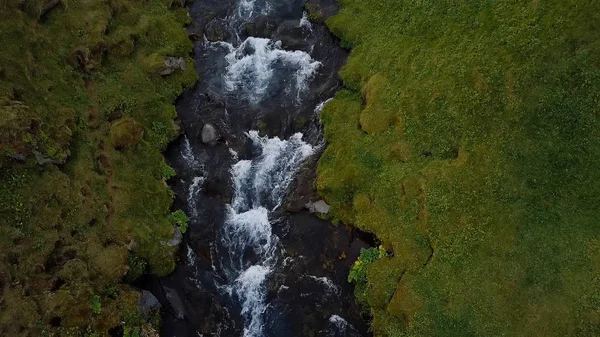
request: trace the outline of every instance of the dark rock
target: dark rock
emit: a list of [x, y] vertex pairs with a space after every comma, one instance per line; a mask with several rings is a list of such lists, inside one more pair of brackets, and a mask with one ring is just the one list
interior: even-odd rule
[[300, 26], [298, 20], [287, 20], [280, 24], [277, 29], [273, 36], [273, 41], [281, 41], [281, 45], [283, 49], [290, 50], [303, 50], [308, 51], [310, 48], [307, 38], [306, 32], [303, 27]]
[[219, 138], [219, 134], [213, 124], [208, 123], [203, 126], [203, 127], [201, 131], [201, 141], [205, 144], [215, 145]]
[[266, 38], [270, 37], [272, 33], [276, 30], [277, 26], [277, 22], [267, 17], [267, 16], [262, 15], [257, 17], [255, 21], [251, 22], [244, 23], [244, 32], [249, 36], [259, 37], [262, 38]]
[[146, 317], [149, 317], [151, 313], [160, 310], [161, 305], [158, 299], [150, 292], [146, 290], [143, 290], [140, 299], [139, 304], [141, 313]]
[[186, 63], [184, 58], [182, 57], [165, 57], [164, 62], [164, 68], [159, 71], [159, 74], [163, 76], [172, 74], [173, 73], [178, 70], [185, 70], [186, 68]]
[[204, 35], [204, 27], [203, 27], [198, 24], [194, 22], [185, 28], [189, 38], [194, 41], [197, 41], [202, 39]]
[[230, 33], [227, 29], [225, 22], [217, 19], [215, 19], [208, 23], [204, 33], [208, 41], [212, 42], [221, 41], [225, 41], [230, 37]]
[[311, 198], [315, 195], [314, 181], [316, 177], [316, 159], [312, 159], [303, 164], [290, 186], [285, 206], [286, 211], [295, 213], [303, 210], [306, 204], [310, 202]]
[[166, 298], [169, 304], [175, 315], [179, 319], [184, 319], [186, 315], [185, 314], [185, 310], [183, 302], [178, 294], [175, 289], [166, 286], [162, 288], [164, 289]]
[[314, 22], [323, 22], [338, 12], [339, 8], [337, 4], [336, 0], [308, 0], [305, 4], [305, 8], [309, 15], [309, 19]]

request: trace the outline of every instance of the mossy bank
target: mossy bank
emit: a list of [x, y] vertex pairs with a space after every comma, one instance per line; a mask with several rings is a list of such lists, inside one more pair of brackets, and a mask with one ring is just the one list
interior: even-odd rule
[[350, 278], [357, 283], [356, 295], [369, 307], [373, 317], [372, 328], [375, 336], [600, 336], [600, 199], [600, 39], [598, 35], [600, 3], [589, 1], [498, 1], [407, 1], [341, 0], [341, 12], [326, 23], [353, 52], [341, 75], [346, 86], [323, 110], [322, 119], [329, 144], [319, 163], [317, 186], [320, 193], [331, 206], [332, 217], [376, 234], [382, 241], [381, 252], [366, 251]]
[[183, 28], [188, 19], [186, 10], [178, 4], [165, 1], [90, 0], [86, 1], [54, 0], [8, 0], [0, 3], [0, 238], [0, 336], [53, 336], [105, 335], [109, 330], [126, 335], [150, 334], [152, 317], [144, 317], [139, 310], [139, 293], [126, 284], [143, 273], [167, 274], [174, 268], [173, 252], [177, 248], [170, 242], [177, 227], [186, 223], [179, 211], [171, 215], [172, 194], [164, 181], [174, 174], [160, 154], [178, 133], [173, 103], [184, 87], [191, 86], [197, 78], [189, 55], [191, 45]]

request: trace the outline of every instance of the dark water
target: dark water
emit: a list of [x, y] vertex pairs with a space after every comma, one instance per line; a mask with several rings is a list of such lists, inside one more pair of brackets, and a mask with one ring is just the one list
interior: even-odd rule
[[[348, 56], [323, 25], [308, 22], [301, 0], [241, 0], [229, 1], [197, 0], [188, 6], [193, 21], [188, 30], [199, 38], [194, 44], [194, 56], [200, 80], [194, 88], [184, 93], [178, 102], [177, 109], [186, 133], [167, 150], [167, 158], [179, 175], [170, 183], [176, 194], [175, 207], [184, 209], [192, 219], [178, 255], [178, 267], [171, 276], [149, 282], [149, 287], [164, 304], [162, 336], [367, 336], [367, 327], [346, 280], [349, 268], [366, 242], [342, 226], [334, 226], [307, 212], [302, 206], [314, 196], [313, 185], [316, 162], [324, 145], [319, 120], [320, 106], [342, 86], [336, 74]], [[203, 143], [200, 135], [205, 124], [212, 124], [219, 136], [209, 144]]]

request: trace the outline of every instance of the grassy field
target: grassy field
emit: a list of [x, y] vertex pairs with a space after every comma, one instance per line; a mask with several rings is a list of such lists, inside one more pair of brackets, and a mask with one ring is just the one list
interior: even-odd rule
[[[176, 225], [170, 210], [173, 195], [164, 182], [173, 172], [165, 163], [161, 153], [178, 132], [174, 120], [176, 113], [172, 103], [185, 86], [192, 85], [196, 77], [189, 54], [191, 45], [183, 28], [188, 19], [186, 10], [167, 2], [115, 0], [60, 1], [57, 5], [52, 0], [0, 1], [0, 166], [0, 336], [99, 336], [115, 326], [128, 336], [136, 336], [147, 320], [140, 316], [138, 305], [139, 293], [125, 284], [145, 272], [168, 273], [174, 266], [173, 252], [177, 247], [166, 247]], [[166, 56], [184, 58], [188, 66], [167, 76], [161, 76]]]
[[366, 270], [362, 279], [352, 276], [357, 285], [356, 295], [368, 306], [373, 316], [372, 328], [376, 336], [600, 336], [600, 121], [600, 1], [424, 1], [341, 0], [341, 12], [326, 23], [353, 52], [341, 75], [346, 86], [323, 110], [322, 119], [329, 144], [319, 164], [317, 185], [321, 194], [332, 206], [332, 218], [377, 234], [387, 252], [359, 265]]

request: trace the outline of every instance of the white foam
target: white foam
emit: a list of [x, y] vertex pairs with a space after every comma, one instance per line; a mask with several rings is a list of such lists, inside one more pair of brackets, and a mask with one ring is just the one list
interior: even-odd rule
[[299, 27], [309, 29], [307, 30], [312, 31], [312, 24], [309, 19], [306, 11], [305, 10], [299, 24]]
[[333, 100], [333, 98], [330, 98], [318, 104], [315, 109], [315, 114], [320, 115], [324, 108], [326, 104]]
[[244, 337], [257, 337], [262, 336], [263, 326], [263, 315], [266, 308], [264, 301], [265, 301], [266, 292], [264, 288], [264, 282], [267, 276], [270, 272], [270, 268], [260, 265], [254, 265], [243, 271], [235, 281], [235, 290], [236, 294], [242, 303], [242, 314], [246, 319], [247, 323], [244, 329]]
[[340, 292], [340, 288], [333, 283], [329, 278], [325, 277], [318, 277], [311, 275], [306, 275], [309, 277], [323, 284], [329, 293], [333, 293], [339, 296]]
[[201, 166], [196, 158], [195, 158], [191, 145], [187, 136], [184, 136], [183, 144], [183, 148], [181, 150], [181, 154], [185, 161], [188, 166], [189, 167], [194, 169], [199, 168]]
[[308, 88], [307, 81], [314, 76], [321, 63], [312, 59], [308, 53], [301, 51], [287, 51], [281, 49], [281, 45], [265, 38], [249, 37], [236, 48], [230, 44], [226, 44], [229, 52], [225, 57], [228, 64], [225, 79], [226, 89], [230, 91], [240, 90], [247, 94], [249, 99], [256, 102], [263, 98], [274, 74], [275, 66], [295, 70], [294, 80], [292, 82], [299, 94]]
[[194, 177], [189, 187], [187, 200], [188, 206], [191, 211], [192, 216], [198, 216], [196, 206], [197, 198], [201, 188], [203, 182], [204, 182], [205, 178], [203, 177]]

